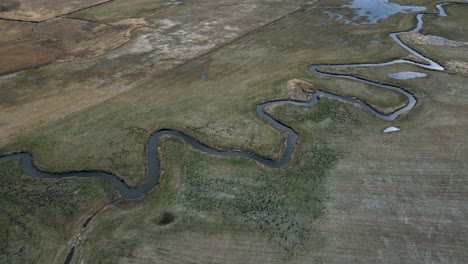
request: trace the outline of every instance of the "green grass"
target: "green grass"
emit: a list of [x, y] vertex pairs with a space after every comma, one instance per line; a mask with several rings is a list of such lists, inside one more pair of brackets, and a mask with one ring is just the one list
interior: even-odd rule
[[425, 19], [426, 23], [424, 27], [421, 31], [422, 34], [440, 36], [451, 40], [462, 41], [468, 41], [468, 29], [466, 26], [466, 15], [468, 11], [468, 5], [451, 5], [444, 7], [448, 15], [447, 17], [433, 16], [426, 16]]
[[63, 261], [70, 248], [68, 244], [78, 232], [83, 221], [97, 211], [110, 199], [110, 189], [108, 185], [94, 180], [47, 180], [37, 179], [21, 176], [18, 162], [0, 163], [0, 207], [2, 211], [0, 218], [0, 260], [4, 263], [36, 263], [61, 260]]
[[[184, 234], [198, 234], [215, 237], [220, 234], [229, 234], [235, 238], [249, 233], [264, 234], [272, 247], [279, 251], [279, 255], [287, 259], [304, 249], [305, 243], [309, 242], [313, 220], [324, 214], [323, 201], [325, 191], [323, 184], [330, 169], [335, 163], [339, 155], [338, 151], [332, 150], [325, 139], [314, 136], [307, 136], [296, 152], [297, 158], [292, 165], [280, 170], [261, 168], [253, 162], [244, 159], [216, 158], [190, 149], [178, 139], [165, 139], [162, 149], [164, 164], [164, 173], [162, 183], [158, 189], [151, 193], [142, 202], [126, 204], [108, 211], [97, 219], [91, 234], [91, 239], [83, 247], [83, 251], [77, 256], [77, 260], [99, 255], [112, 256], [106, 260], [111, 263], [123, 257], [128, 257], [128, 250], [116, 254], [115, 250], [119, 245], [129, 243], [138, 248], [147, 243], [164, 246], [164, 242]], [[176, 221], [166, 226], [158, 226], [159, 217], [166, 212], [175, 215]], [[327, 107], [332, 108], [340, 118], [346, 119], [340, 106], [332, 104]], [[120, 234], [126, 234], [122, 239]], [[154, 240], [153, 236], [161, 239]]]
[[[468, 12], [468, 5], [452, 5], [446, 6], [448, 17], [431, 16], [427, 16], [425, 20], [426, 24], [421, 31], [422, 34], [440, 36], [452, 41], [468, 42], [468, 32], [467, 28], [468, 24], [466, 18], [466, 12]], [[467, 77], [467, 66], [468, 58], [462, 55], [468, 52], [468, 45], [457, 46], [443, 45], [443, 46], [419, 44], [411, 45], [424, 54], [429, 54], [434, 59], [444, 65], [447, 70], [453, 73], [461, 74]], [[460, 66], [455, 66], [454, 63], [460, 63]]]

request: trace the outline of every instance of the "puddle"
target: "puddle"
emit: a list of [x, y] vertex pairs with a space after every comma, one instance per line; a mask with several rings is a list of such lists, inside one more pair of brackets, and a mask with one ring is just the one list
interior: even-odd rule
[[451, 42], [455, 42], [447, 39], [439, 36], [429, 35], [428, 34], [429, 41], [431, 44], [440, 46], [445, 45], [449, 45], [453, 43]]
[[416, 78], [426, 77], [427, 75], [428, 74], [418, 72], [406, 71], [402, 71], [404, 72], [400, 72], [390, 73], [386, 75], [394, 79], [402, 80], [406, 80]]
[[432, 39], [434, 41], [439, 41], [444, 42], [448, 40], [449, 39], [444, 38], [444, 37], [432, 35], [428, 35], [428, 37]]
[[421, 12], [426, 10], [426, 8], [421, 6], [405, 6], [394, 3], [392, 3], [387, 0], [354, 0], [349, 4], [342, 7], [348, 8], [355, 9], [355, 16], [351, 18], [345, 18], [342, 14], [328, 12], [328, 15], [333, 18], [346, 24], [358, 25], [369, 24], [375, 24], [382, 20], [386, 19], [395, 14], [400, 13]]
[[171, 0], [173, 1], [167, 1], [162, 4], [165, 6], [172, 6], [179, 5], [183, 3], [182, 1], [177, 1]]
[[323, 13], [325, 13], [331, 18], [332, 18], [339, 22], [342, 22], [347, 25], [351, 23], [351, 21], [344, 18], [344, 16], [338, 13], [327, 11], [325, 12]]
[[383, 133], [390, 133], [400, 131], [400, 128], [392, 126], [390, 126], [383, 130]]
[[200, 78], [201, 80], [206, 81], [208, 78], [207, 74], [207, 70], [204, 70], [201, 75]]

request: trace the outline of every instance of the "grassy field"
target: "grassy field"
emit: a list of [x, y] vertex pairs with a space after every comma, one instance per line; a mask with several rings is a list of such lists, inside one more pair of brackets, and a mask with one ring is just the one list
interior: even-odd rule
[[[279, 153], [282, 135], [265, 122], [259, 119], [253, 110], [257, 103], [287, 96], [286, 81], [293, 78], [304, 78], [326, 90], [341, 92], [343, 88], [333, 86], [333, 82], [360, 88], [355, 90], [349, 89], [346, 94], [367, 100], [366, 94], [372, 103], [383, 108], [402, 104], [398, 96], [383, 91], [381, 96], [368, 92], [376, 89], [346, 81], [337, 81], [310, 75], [306, 66], [313, 63], [340, 63], [390, 59], [407, 56], [403, 50], [388, 40], [382, 45], [369, 44], [372, 39], [388, 39], [386, 33], [392, 31], [395, 27], [373, 26], [379, 28], [348, 36], [348, 27], [332, 20], [319, 9], [310, 8], [282, 20], [254, 34], [247, 36], [236, 42], [162, 76], [149, 76], [136, 73], [122, 79], [108, 79], [98, 78], [97, 74], [122, 70], [134, 64], [137, 69], [138, 60], [146, 61], [145, 57], [133, 55], [132, 63], [113, 66], [121, 57], [114, 58], [105, 69], [100, 64], [92, 66], [91, 70], [81, 70], [77, 74], [73, 64], [57, 78], [48, 78], [59, 66], [43, 68], [37, 82], [31, 85], [45, 89], [44, 94], [60, 92], [59, 87], [67, 82], [72, 95], [83, 78], [91, 91], [95, 86], [94, 81], [110, 89], [120, 84], [135, 87], [112, 98], [38, 129], [33, 133], [0, 147], [2, 151], [21, 149], [33, 152], [39, 166], [52, 170], [91, 169], [96, 168], [113, 171], [123, 176], [129, 184], [136, 185], [143, 180], [144, 145], [150, 133], [160, 128], [175, 128], [188, 133], [213, 146], [226, 149], [242, 149], [273, 157]], [[26, 98], [17, 94], [22, 83], [12, 80], [6, 84], [6, 99], [14, 91], [13, 98], [21, 98], [15, 108], [34, 100], [29, 93]], [[390, 18], [393, 22], [397, 21], [408, 28], [412, 20], [410, 16]], [[337, 50], [336, 45], [345, 35], [355, 45], [346, 45]], [[383, 99], [385, 95], [392, 99], [389, 104]], [[46, 84], [52, 82], [60, 82], [51, 87]], [[329, 80], [332, 84], [319, 86]], [[329, 25], [318, 25], [325, 20]], [[363, 90], [369, 90], [361, 97]], [[200, 78], [205, 73], [206, 79]], [[137, 79], [136, 84], [130, 81]], [[332, 29], [335, 34], [329, 34]]]
[[89, 180], [43, 180], [20, 176], [19, 162], [9, 162], [0, 164], [0, 207], [2, 211], [0, 218], [0, 261], [4, 263], [29, 263], [60, 262], [64, 260], [76, 235], [79, 233], [82, 223], [106, 204], [110, 202], [112, 192], [106, 183]]
[[[249, 160], [214, 158], [191, 149], [177, 139], [166, 138], [160, 149], [164, 166], [161, 185], [142, 200], [134, 202], [118, 201], [98, 215], [83, 233], [72, 263], [92, 262], [233, 263], [344, 263], [371, 262], [375, 263], [441, 261], [456, 262], [466, 259], [464, 228], [467, 156], [466, 127], [466, 76], [421, 70], [410, 66], [399, 65], [374, 69], [354, 69], [347, 71], [369, 79], [403, 86], [417, 96], [418, 104], [412, 112], [392, 122], [384, 122], [353, 106], [325, 99], [314, 108], [280, 107], [273, 109], [274, 115], [300, 133], [300, 141], [291, 164], [280, 170], [266, 169]], [[52, 65], [2, 78], [1, 127], [20, 127], [0, 145], [0, 153], [23, 149], [32, 152], [38, 165], [48, 170], [102, 169], [112, 171], [122, 176], [129, 185], [136, 186], [144, 180], [144, 145], [150, 133], [161, 128], [177, 128], [211, 146], [252, 151], [275, 158], [281, 150], [282, 135], [255, 115], [255, 104], [269, 100], [288, 97], [286, 82], [291, 79], [302, 79], [311, 83], [313, 88], [361, 98], [382, 109], [397, 107], [405, 101], [397, 94], [353, 82], [310, 75], [306, 66], [317, 63], [351, 63], [389, 60], [409, 55], [391, 41], [386, 33], [413, 28], [414, 14], [396, 15], [377, 25], [347, 26], [323, 13], [324, 8], [343, 5], [345, 1], [317, 2], [298, 10], [300, 3], [256, 5], [251, 12], [246, 6], [223, 3], [245, 16], [228, 16], [222, 11], [186, 15], [196, 4], [144, 11], [152, 15], [146, 20], [157, 28], [144, 28], [134, 31], [132, 40], [118, 49], [98, 58]], [[77, 233], [83, 220], [110, 201], [110, 187], [98, 181], [68, 181], [60, 181], [59, 195], [64, 195], [62, 203], [47, 205], [44, 209], [68, 217], [70, 225], [51, 228], [26, 209], [10, 209], [27, 211], [33, 227], [22, 228], [38, 239], [45, 237], [38, 228], [49, 228], [62, 236], [49, 244], [69, 242]], [[42, 192], [47, 191], [47, 181], [22, 178], [15, 164], [2, 164], [1, 179], [21, 179]], [[410, 69], [427, 73], [430, 77], [404, 81], [389, 79], [386, 73]], [[115, 19], [134, 18], [142, 6], [136, 4], [134, 9], [121, 8], [126, 3], [115, 1], [108, 6], [113, 13], [123, 10]], [[40, 243], [33, 242], [29, 247], [28, 259], [50, 259], [55, 252], [57, 262], [63, 261], [66, 250], [41, 254], [34, 250]], [[80, 17], [111, 22], [111, 16], [98, 17], [102, 6], [75, 14]], [[384, 135], [380, 132], [390, 124], [402, 128], [400, 133]], [[450, 54], [442, 49], [426, 50], [425, 54], [450, 58]], [[44, 116], [45, 120], [39, 123], [17, 117], [37, 109], [30, 119]], [[8, 236], [1, 245], [7, 245], [5, 252], [17, 252]], [[78, 198], [69, 194], [78, 189], [89, 194]], [[266, 27], [252, 31], [253, 20]], [[41, 99], [44, 107], [26, 108]], [[6, 199], [2, 201], [7, 209], [16, 205]], [[210, 15], [215, 15], [214, 26], [207, 25]], [[434, 1], [421, 1], [418, 5], [432, 6]], [[62, 113], [51, 119], [45, 118], [50, 112]], [[67, 209], [76, 207], [80, 209], [67, 215]], [[33, 82], [26, 79], [31, 75], [38, 76]], [[237, 26], [240, 30], [218, 29]], [[161, 224], [163, 214], [169, 223]], [[88, 104], [89, 96], [98, 98]], [[382, 44], [372, 44], [371, 40], [379, 40]]]
[[[151, 194], [139, 203], [123, 204], [109, 210], [99, 218], [99, 222], [90, 230], [89, 240], [77, 254], [76, 261], [102, 256], [110, 263], [126, 258], [148, 257], [158, 261], [187, 262], [198, 249], [189, 249], [190, 254], [180, 254], [180, 247], [187, 243], [197, 244], [202, 241], [219, 240], [220, 244], [210, 248], [206, 248], [198, 258], [198, 262], [205, 262], [216, 255], [220, 260], [234, 242], [242, 252], [257, 243], [264, 246], [269, 255], [278, 249], [277, 258], [291, 257], [295, 252], [303, 251], [304, 243], [309, 240], [313, 220], [324, 212], [320, 202], [323, 194], [322, 182], [328, 170], [336, 160], [336, 154], [319, 138], [313, 138], [311, 149], [305, 149], [300, 151], [310, 163], [297, 164], [293, 170], [260, 170], [251, 162], [243, 160], [217, 159], [189, 150], [177, 140], [167, 140], [163, 146], [165, 166], [165, 173], [161, 188]], [[164, 212], [169, 212], [175, 216], [175, 222], [163, 226], [156, 224]], [[255, 261], [256, 252], [252, 250], [245, 260]], [[117, 245], [133, 245], [122, 252], [118, 249]], [[241, 257], [240, 253], [232, 252], [230, 258], [234, 259]], [[218, 252], [222, 247], [226, 247], [222, 252]], [[134, 227], [138, 220], [138, 228]], [[159, 250], [151, 252], [153, 248]], [[245, 238], [239, 241], [239, 237]]]
[[[400, 133], [383, 136], [364, 132], [359, 138], [367, 139], [349, 138], [339, 142], [339, 147], [348, 151], [348, 155], [339, 161], [331, 173], [326, 188], [333, 196], [327, 203], [328, 214], [320, 221], [319, 233], [328, 234], [330, 242], [321, 255], [335, 263], [346, 262], [398, 263], [403, 262], [458, 262], [467, 257], [463, 248], [466, 243], [465, 217], [467, 212], [465, 195], [467, 188], [466, 158], [468, 154], [466, 136], [466, 119], [463, 114], [466, 110], [466, 77], [432, 72], [428, 79], [417, 79], [406, 82], [417, 95], [419, 106], [413, 113], [391, 123], [403, 129]], [[373, 129], [379, 129], [379, 125], [373, 124]], [[394, 71], [402, 69], [391, 68], [387, 70]]]
[[466, 24], [465, 16], [468, 9], [468, 5], [449, 5], [445, 7], [448, 17], [429, 16], [425, 19], [427, 26], [422, 29], [420, 33], [427, 35], [434, 35], [444, 37], [451, 40], [468, 41], [468, 30], [464, 24]]
[[468, 76], [468, 60], [467, 56], [460, 56], [460, 54], [467, 54], [468, 50], [468, 30], [466, 30], [466, 26], [465, 15], [468, 10], [468, 5], [449, 5], [447, 8], [448, 17], [427, 17], [427, 25], [422, 32], [423, 34], [443, 37], [449, 39], [443, 43], [423, 38], [411, 36], [403, 36], [405, 41], [425, 54], [434, 54], [433, 56], [436, 60], [441, 61], [447, 71], [461, 75]]
[[0, 123], [1, 129], [0, 145], [5, 143], [69, 115], [109, 99], [121, 93], [140, 86], [151, 87], [156, 83], [164, 84], [164, 79], [156, 77], [201, 55], [215, 50], [243, 35], [297, 10], [300, 6], [293, 4], [276, 6], [256, 5], [239, 10], [237, 5], [222, 9], [212, 9], [208, 12], [197, 12], [192, 15], [193, 22], [187, 14], [186, 8], [171, 8], [155, 17], [147, 19], [149, 25], [133, 32], [133, 40], [108, 54], [97, 58], [52, 65], [35, 70], [25, 71], [0, 78], [0, 83], [3, 88], [1, 92], [0, 111], [4, 117]]

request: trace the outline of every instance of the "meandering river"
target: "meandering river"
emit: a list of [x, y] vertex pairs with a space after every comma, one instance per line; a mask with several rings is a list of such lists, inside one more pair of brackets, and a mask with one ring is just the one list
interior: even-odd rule
[[314, 74], [336, 78], [348, 79], [372, 85], [382, 89], [387, 89], [395, 91], [407, 97], [408, 103], [403, 107], [389, 114], [384, 114], [375, 109], [365, 102], [359, 99], [341, 96], [318, 90], [309, 94], [309, 101], [303, 102], [288, 100], [273, 101], [257, 105], [256, 111], [259, 116], [278, 129], [285, 133], [287, 137], [284, 142], [285, 148], [280, 159], [276, 160], [269, 159], [250, 152], [234, 151], [221, 151], [210, 147], [198, 141], [194, 138], [180, 131], [172, 129], [164, 129], [157, 131], [149, 137], [146, 147], [146, 180], [144, 184], [135, 188], [131, 188], [121, 179], [114, 174], [102, 171], [75, 171], [58, 173], [43, 171], [34, 166], [32, 154], [24, 152], [11, 154], [0, 158], [0, 162], [4, 162], [17, 159], [21, 160], [21, 167], [24, 174], [29, 176], [41, 178], [62, 178], [75, 177], [104, 179], [112, 184], [122, 197], [131, 200], [139, 199], [159, 184], [160, 176], [160, 162], [158, 152], [161, 137], [167, 135], [180, 138], [196, 149], [209, 154], [227, 157], [240, 157], [250, 159], [269, 167], [277, 168], [287, 165], [290, 160], [298, 139], [298, 135], [293, 129], [277, 120], [265, 112], [266, 107], [277, 105], [293, 105], [307, 107], [311, 107], [319, 103], [319, 98], [327, 98], [355, 104], [378, 118], [386, 120], [393, 120], [412, 109], [416, 104], [416, 98], [409, 92], [400, 87], [383, 84], [350, 75], [337, 74], [326, 72], [326, 69], [363, 67], [379, 67], [402, 63], [414, 65], [421, 68], [437, 71], [445, 70], [440, 64], [418, 52], [402, 42], [399, 38], [401, 34], [418, 32], [424, 25], [423, 16], [428, 15], [447, 16], [443, 6], [447, 4], [437, 4], [438, 14], [417, 14], [417, 25], [413, 30], [401, 32], [390, 33], [389, 35], [398, 45], [426, 63], [420, 63], [403, 59], [399, 59], [382, 63], [338, 64], [322, 64], [309, 66], [309, 70]]

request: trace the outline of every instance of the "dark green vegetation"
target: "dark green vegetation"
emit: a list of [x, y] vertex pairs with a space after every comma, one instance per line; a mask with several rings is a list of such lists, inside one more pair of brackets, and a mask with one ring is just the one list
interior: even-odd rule
[[86, 180], [44, 180], [25, 177], [20, 177], [19, 164], [16, 162], [0, 163], [0, 206], [1, 210], [0, 219], [0, 263], [41, 263], [63, 259], [73, 237], [79, 230], [80, 224], [110, 201], [111, 188], [102, 182]]
[[[193, 150], [177, 139], [165, 139], [161, 151], [164, 167], [161, 185], [139, 202], [118, 201], [95, 217], [84, 231], [72, 263], [154, 262], [167, 263], [292, 263], [407, 262], [440, 261], [460, 262], [466, 259], [466, 213], [467, 169], [466, 76], [426, 71], [413, 67], [399, 65], [374, 69], [352, 69], [354, 74], [374, 80], [403, 86], [418, 97], [418, 105], [411, 113], [391, 122], [384, 122], [351, 105], [323, 99], [315, 108], [283, 107], [272, 109], [273, 114], [300, 133], [300, 141], [291, 164], [284, 169], [272, 170], [247, 160], [212, 157]], [[98, 58], [53, 65], [1, 78], [2, 134], [19, 123], [24, 126], [1, 143], [0, 151], [26, 150], [32, 152], [38, 165], [49, 170], [105, 169], [121, 175], [134, 187], [143, 181], [145, 142], [152, 131], [165, 127], [180, 129], [209, 145], [225, 149], [243, 149], [274, 158], [281, 149], [282, 135], [255, 115], [256, 103], [289, 96], [286, 82], [292, 78], [307, 80], [316, 88], [363, 99], [383, 109], [396, 107], [403, 103], [398, 95], [351, 82], [310, 75], [307, 69], [308, 64], [384, 61], [408, 56], [406, 52], [389, 40], [386, 33], [413, 28], [414, 14], [396, 15], [376, 25], [353, 27], [341, 24], [323, 13], [324, 6], [341, 6], [347, 1], [320, 1], [298, 10], [301, 1], [267, 5], [247, 3], [244, 7], [227, 1], [209, 12], [190, 12], [190, 6], [165, 8], [146, 20], [157, 28], [146, 27], [133, 32], [133, 40], [107, 55]], [[2, 164], [1, 179], [16, 179], [12, 186], [28, 181], [28, 188], [45, 195], [48, 185], [52, 196], [22, 203], [22, 215], [29, 221], [20, 228], [10, 225], [6, 232], [11, 235], [1, 245], [5, 252], [18, 252], [17, 237], [31, 242], [25, 258], [62, 263], [85, 219], [103, 207], [110, 199], [100, 186], [108, 186], [98, 181], [46, 181], [21, 177], [15, 164]], [[401, 81], [389, 79], [385, 73], [411, 69], [428, 73], [428, 78]], [[17, 206], [11, 199], [27, 199], [20, 194], [29, 193], [18, 187], [14, 197], [2, 199], [2, 209]], [[130, 7], [109, 3], [109, 10], [122, 11], [122, 17], [136, 17]], [[48, 214], [27, 215], [41, 210], [64, 215], [47, 226]], [[402, 132], [385, 135], [380, 132], [389, 125], [401, 126]], [[168, 225], [157, 224], [168, 211], [176, 219]], [[100, 19], [94, 8], [78, 14], [86, 18]], [[439, 49], [424, 51], [427, 56], [450, 56]], [[40, 227], [64, 236], [49, 240]], [[27, 123], [36, 116], [44, 122], [39, 125]], [[69, 194], [78, 189], [87, 195], [76, 197]], [[23, 262], [18, 253], [4, 253], [15, 257], [13, 261]], [[47, 119], [49, 113], [64, 113], [56, 119]], [[432, 6], [435, 1], [421, 1], [418, 5]], [[46, 247], [36, 240], [48, 242], [50, 250], [38, 250]], [[14, 213], [13, 222], [23, 219]], [[60, 203], [52, 202], [60, 194]], [[267, 23], [284, 16], [272, 25]], [[383, 44], [370, 44], [377, 39]], [[146, 10], [158, 10], [155, 5]]]

